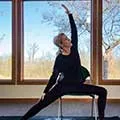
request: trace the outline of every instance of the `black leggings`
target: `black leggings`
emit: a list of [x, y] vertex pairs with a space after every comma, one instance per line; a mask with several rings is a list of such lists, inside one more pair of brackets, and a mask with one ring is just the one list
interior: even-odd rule
[[24, 116], [20, 119], [22, 120], [26, 120], [31, 117], [32, 117], [36, 114], [41, 110], [53, 102], [60, 97], [64, 95], [68, 95], [66, 94], [70, 95], [72, 93], [76, 93], [80, 94], [78, 93], [87, 94], [94, 94], [98, 95], [98, 113], [100, 118], [104, 118], [104, 112], [106, 104], [106, 102], [107, 92], [105, 88], [97, 86], [85, 84], [77, 85], [67, 85], [57, 84], [56, 86], [47, 93], [46, 94], [44, 97], [44, 99], [40, 99], [39, 102], [37, 102]]

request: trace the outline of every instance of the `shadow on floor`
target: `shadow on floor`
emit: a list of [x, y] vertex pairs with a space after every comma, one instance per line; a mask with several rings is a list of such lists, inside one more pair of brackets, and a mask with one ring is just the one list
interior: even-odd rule
[[[94, 117], [74, 117], [70, 116], [64, 117], [62, 119], [55, 117], [47, 116], [49, 117], [34, 116], [36, 117], [34, 117], [28, 120], [94, 120]], [[2, 116], [1, 115], [0, 120], [20, 120], [21, 117], [19, 116]], [[120, 120], [120, 118], [116, 116], [112, 117], [106, 117], [105, 120]]]

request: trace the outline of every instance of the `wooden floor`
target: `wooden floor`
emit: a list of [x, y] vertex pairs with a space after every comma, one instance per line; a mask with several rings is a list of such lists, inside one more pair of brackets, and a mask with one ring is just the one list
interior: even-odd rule
[[[75, 116], [80, 116], [78, 117], [85, 116], [90, 116], [91, 114], [90, 109], [91, 111], [91, 105], [90, 103], [74, 102], [64, 102], [63, 105], [63, 115], [66, 116], [71, 116], [72, 114], [73, 118]], [[35, 103], [0, 103], [0, 116], [21, 116], [27, 112], [27, 110]], [[119, 116], [120, 118], [120, 104], [118, 103], [108, 103], [106, 106], [105, 114], [107, 118], [108, 117]], [[56, 116], [58, 113], [58, 102], [56, 102], [52, 103], [52, 104], [45, 108], [36, 115], [37, 116]]]

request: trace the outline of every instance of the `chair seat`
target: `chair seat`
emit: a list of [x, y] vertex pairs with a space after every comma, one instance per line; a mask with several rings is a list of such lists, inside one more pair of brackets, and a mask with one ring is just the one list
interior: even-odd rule
[[89, 96], [93, 98], [95, 98], [95, 94], [90, 94], [78, 93], [69, 93], [71, 94], [67, 94], [65, 95], [76, 96]]

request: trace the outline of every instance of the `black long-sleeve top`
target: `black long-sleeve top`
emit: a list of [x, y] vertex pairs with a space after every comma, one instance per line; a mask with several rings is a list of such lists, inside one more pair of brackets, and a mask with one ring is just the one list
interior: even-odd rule
[[70, 14], [68, 15], [71, 29], [71, 43], [72, 41], [71, 53], [69, 55], [65, 55], [59, 54], [56, 58], [53, 70], [53, 72], [46, 87], [44, 91], [44, 93], [47, 93], [49, 90], [56, 82], [57, 77], [60, 72], [62, 72], [64, 74], [64, 78], [61, 82], [62, 85], [76, 84], [80, 84], [80, 80], [82, 79], [80, 75], [80, 70], [81, 66], [80, 57], [78, 51], [78, 39], [77, 30], [72, 14]]

